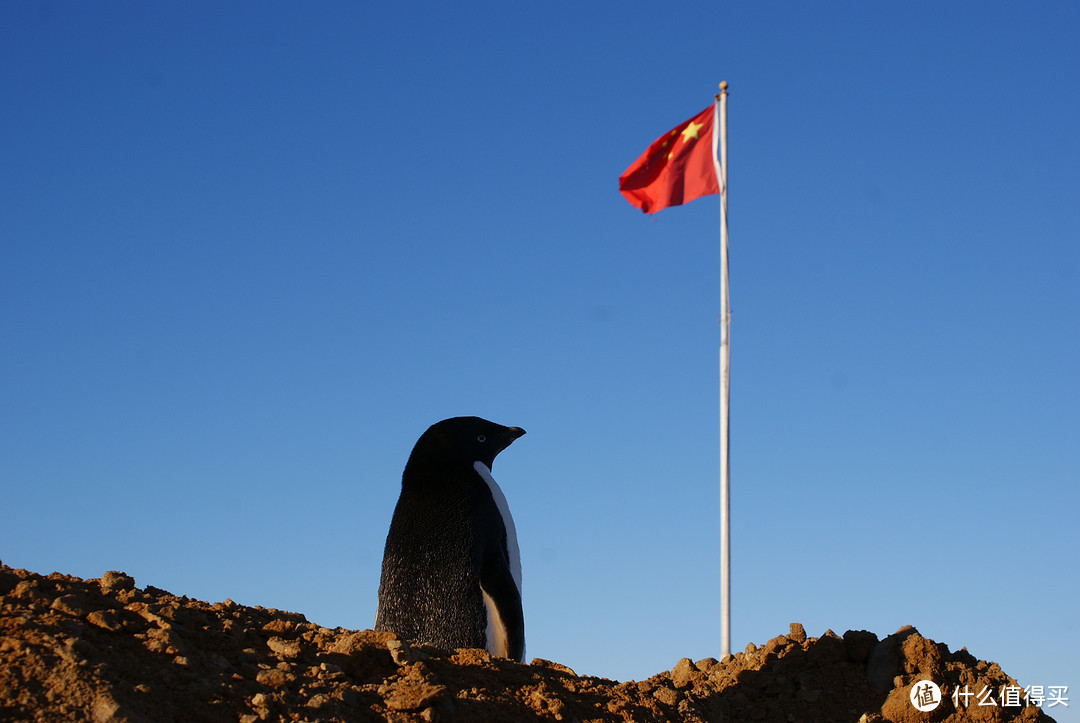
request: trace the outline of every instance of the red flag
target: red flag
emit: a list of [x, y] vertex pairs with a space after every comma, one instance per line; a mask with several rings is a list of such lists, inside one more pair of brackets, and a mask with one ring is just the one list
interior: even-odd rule
[[714, 107], [710, 106], [691, 119], [679, 125], [653, 142], [643, 154], [619, 177], [619, 190], [631, 204], [646, 213], [653, 213], [666, 207], [679, 205], [704, 195], [720, 193], [714, 163], [713, 141]]

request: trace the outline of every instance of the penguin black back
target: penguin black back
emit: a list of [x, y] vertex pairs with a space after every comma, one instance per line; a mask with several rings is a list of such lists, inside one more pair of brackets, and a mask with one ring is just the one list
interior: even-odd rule
[[375, 630], [392, 632], [405, 639], [451, 648], [484, 648], [494, 654], [522, 661], [525, 653], [520, 564], [514, 524], [501, 491], [490, 472], [495, 457], [525, 431], [516, 427], [507, 427], [476, 417], [456, 417], [433, 424], [417, 441], [404, 470], [401, 491], [386, 540], [378, 598]]

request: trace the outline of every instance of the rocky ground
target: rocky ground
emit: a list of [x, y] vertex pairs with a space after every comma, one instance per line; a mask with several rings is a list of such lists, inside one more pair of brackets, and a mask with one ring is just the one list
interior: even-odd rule
[[[800, 624], [792, 624], [789, 632], [723, 660], [679, 660], [672, 669], [642, 681], [619, 682], [580, 675], [556, 663], [535, 658], [529, 666], [495, 658], [480, 650], [445, 650], [403, 642], [390, 634], [318, 627], [297, 613], [238, 605], [229, 600], [211, 604], [150, 587], [139, 589], [131, 577], [115, 571], [89, 581], [56, 573], [44, 576], [0, 565], [0, 721], [226, 722], [487, 721], [869, 721], [1052, 721], [1038, 705], [1003, 705], [1003, 687], [1017, 684], [995, 664], [977, 660], [965, 650], [954, 652], [906, 627], [882, 639], [865, 630], [808, 637]], [[933, 679], [944, 691], [942, 704], [932, 712], [919, 712], [908, 699], [915, 682]], [[957, 709], [949, 696], [956, 686], [966, 686], [974, 695]], [[979, 705], [976, 694], [987, 687], [999, 705]]]

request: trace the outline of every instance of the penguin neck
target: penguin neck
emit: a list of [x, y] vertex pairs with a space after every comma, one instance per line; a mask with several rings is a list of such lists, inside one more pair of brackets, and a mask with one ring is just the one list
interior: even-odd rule
[[485, 481], [502, 518], [506, 533], [506, 544], [511, 572], [520, 596], [522, 589], [520, 556], [515, 526], [505, 497], [501, 489], [493, 477], [490, 469], [484, 462], [479, 460], [474, 462], [473, 466], [478, 475]]
[[430, 454], [419, 456], [414, 454], [407, 462], [402, 479], [403, 483], [403, 491], [418, 493], [440, 493], [454, 489], [454, 485], [447, 485], [448, 476], [452, 478], [467, 479], [469, 472], [468, 465], [453, 454]]

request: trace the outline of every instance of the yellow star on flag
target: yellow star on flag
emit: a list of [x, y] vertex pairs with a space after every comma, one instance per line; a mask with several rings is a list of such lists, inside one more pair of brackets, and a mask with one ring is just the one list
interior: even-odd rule
[[690, 138], [697, 139], [699, 130], [704, 126], [704, 123], [695, 123], [691, 121], [682, 132], [682, 135], [684, 143], [689, 142]]

